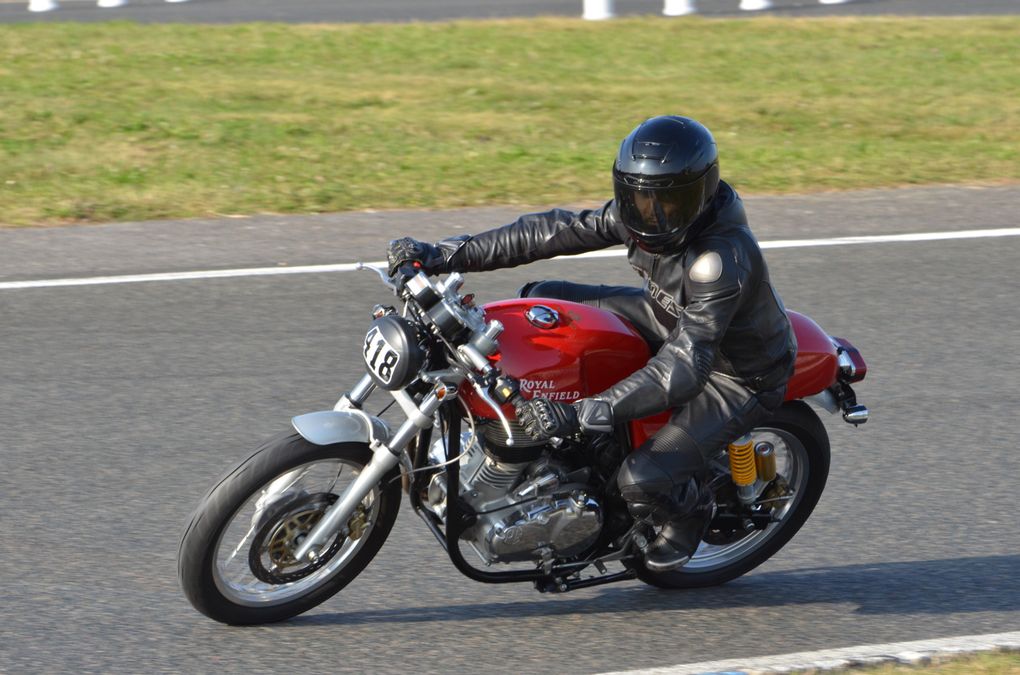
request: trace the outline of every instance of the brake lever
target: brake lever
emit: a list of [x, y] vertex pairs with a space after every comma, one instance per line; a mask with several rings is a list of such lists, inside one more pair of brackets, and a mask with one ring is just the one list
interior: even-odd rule
[[471, 378], [472, 383], [475, 390], [479, 396], [495, 413], [499, 419], [506, 433], [506, 446], [514, 446], [513, 433], [509, 421], [504, 414], [500, 405], [491, 396], [486, 389], [482, 386], [473, 378]]
[[386, 273], [384, 268], [377, 267], [369, 264], [359, 262], [354, 266], [357, 271], [368, 270], [376, 272], [379, 276], [383, 284], [384, 284], [395, 292], [399, 291], [398, 287]]

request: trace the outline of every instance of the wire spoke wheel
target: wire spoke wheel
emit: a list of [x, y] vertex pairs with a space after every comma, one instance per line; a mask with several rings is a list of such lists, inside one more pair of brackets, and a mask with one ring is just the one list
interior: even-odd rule
[[[339, 460], [330, 460], [303, 465], [276, 477], [257, 493], [251, 496], [235, 514], [220, 538], [213, 572], [217, 585], [224, 594], [240, 604], [255, 605], [280, 602], [292, 597], [304, 594], [333, 575], [356, 553], [363, 538], [349, 538], [343, 530], [322, 549], [314, 562], [299, 562], [293, 556], [294, 550], [358, 474], [361, 467]], [[378, 498], [377, 488], [362, 500], [357, 514], [369, 514], [367, 530], [371, 531], [373, 505]]]
[[316, 549], [311, 560], [298, 560], [294, 554], [308, 534], [357, 478], [373, 454], [365, 443], [346, 443], [324, 446], [314, 445], [292, 432], [272, 440], [238, 466], [208, 494], [196, 512], [182, 541], [178, 564], [182, 587], [195, 608], [212, 618], [230, 624], [256, 624], [282, 620], [306, 611], [338, 592], [359, 574], [382, 546], [396, 518], [400, 499], [399, 470], [395, 468], [367, 493], [338, 532]]

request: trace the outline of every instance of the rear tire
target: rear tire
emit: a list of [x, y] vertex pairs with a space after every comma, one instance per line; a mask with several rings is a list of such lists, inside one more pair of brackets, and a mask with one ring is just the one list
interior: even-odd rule
[[771, 531], [766, 531], [759, 545], [752, 545], [741, 555], [716, 565], [708, 564], [703, 557], [699, 564], [699, 556], [704, 556], [701, 548], [686, 566], [667, 572], [652, 572], [639, 563], [634, 566], [639, 579], [649, 584], [666, 589], [698, 588], [720, 585], [745, 574], [767, 560], [781, 549], [796, 533], [806, 521], [819, 500], [827, 480], [830, 458], [830, 447], [827, 432], [815, 412], [802, 401], [786, 402], [769, 421], [752, 431], [753, 435], [778, 432], [778, 436], [794, 439], [803, 451], [795, 447], [789, 451], [798, 456], [798, 461], [804, 463], [804, 480], [797, 491], [793, 507]]
[[[360, 536], [337, 538], [341, 545], [332, 555], [337, 559], [293, 582], [276, 585], [260, 580], [260, 575], [253, 572], [251, 580], [235, 583], [234, 575], [243, 575], [251, 554], [246, 546], [254, 533], [272, 530], [272, 518], [289, 516], [288, 527], [308, 521], [309, 511], [315, 523], [315, 508], [322, 509], [327, 502], [320, 490], [315, 494], [290, 486], [276, 494], [268, 488], [274, 480], [296, 469], [336, 466], [337, 478], [324, 491], [329, 493], [347, 466], [349, 473], [356, 473], [370, 461], [372, 453], [365, 443], [342, 443], [324, 446], [313, 445], [295, 432], [273, 438], [234, 469], [211, 490], [196, 510], [183, 536], [178, 557], [179, 578], [185, 594], [196, 609], [210, 618], [229, 624], [248, 625], [280, 621], [307, 611], [340, 591], [364, 569], [384, 543], [397, 517], [401, 495], [396, 466], [363, 502], [366, 522]], [[225, 542], [225, 534], [231, 525], [248, 530], [227, 562], [233, 566], [229, 575], [223, 572], [224, 552], [231, 542]], [[291, 504], [300, 504], [302, 500], [316, 504], [294, 514], [286, 513]], [[261, 506], [257, 500], [268, 493], [276, 499]], [[285, 540], [287, 529], [281, 527], [278, 540]], [[281, 544], [272, 551], [279, 560]], [[261, 546], [255, 555], [262, 556]]]

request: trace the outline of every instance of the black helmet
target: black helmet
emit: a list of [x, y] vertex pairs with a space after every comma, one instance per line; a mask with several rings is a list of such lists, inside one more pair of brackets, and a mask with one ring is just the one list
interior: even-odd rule
[[708, 129], [695, 120], [678, 116], [659, 116], [647, 120], [634, 129], [622, 142], [613, 170], [615, 197], [623, 223], [639, 247], [650, 252], [661, 252], [678, 244], [690, 226], [709, 206], [717, 190], [719, 182], [718, 154], [715, 141]]

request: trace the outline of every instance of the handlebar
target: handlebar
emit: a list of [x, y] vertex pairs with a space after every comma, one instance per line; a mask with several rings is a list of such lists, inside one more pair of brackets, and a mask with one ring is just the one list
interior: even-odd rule
[[476, 393], [495, 413], [507, 434], [508, 444], [512, 444], [512, 433], [509, 422], [501, 407], [508, 403], [515, 405], [524, 400], [520, 393], [519, 381], [501, 372], [489, 360], [489, 356], [496, 350], [498, 338], [503, 328], [499, 321], [486, 322], [480, 309], [465, 305], [459, 291], [464, 280], [459, 274], [453, 273], [444, 281], [432, 282], [422, 270], [420, 263], [408, 263], [401, 265], [393, 276], [388, 275], [385, 269], [359, 262], [355, 269], [376, 271], [383, 283], [406, 301], [415, 303], [422, 320], [436, 322], [434, 307], [446, 307], [440, 312], [471, 332], [470, 337], [455, 347], [447, 343], [453, 352], [452, 357], [472, 371], [481, 374], [469, 377]]

